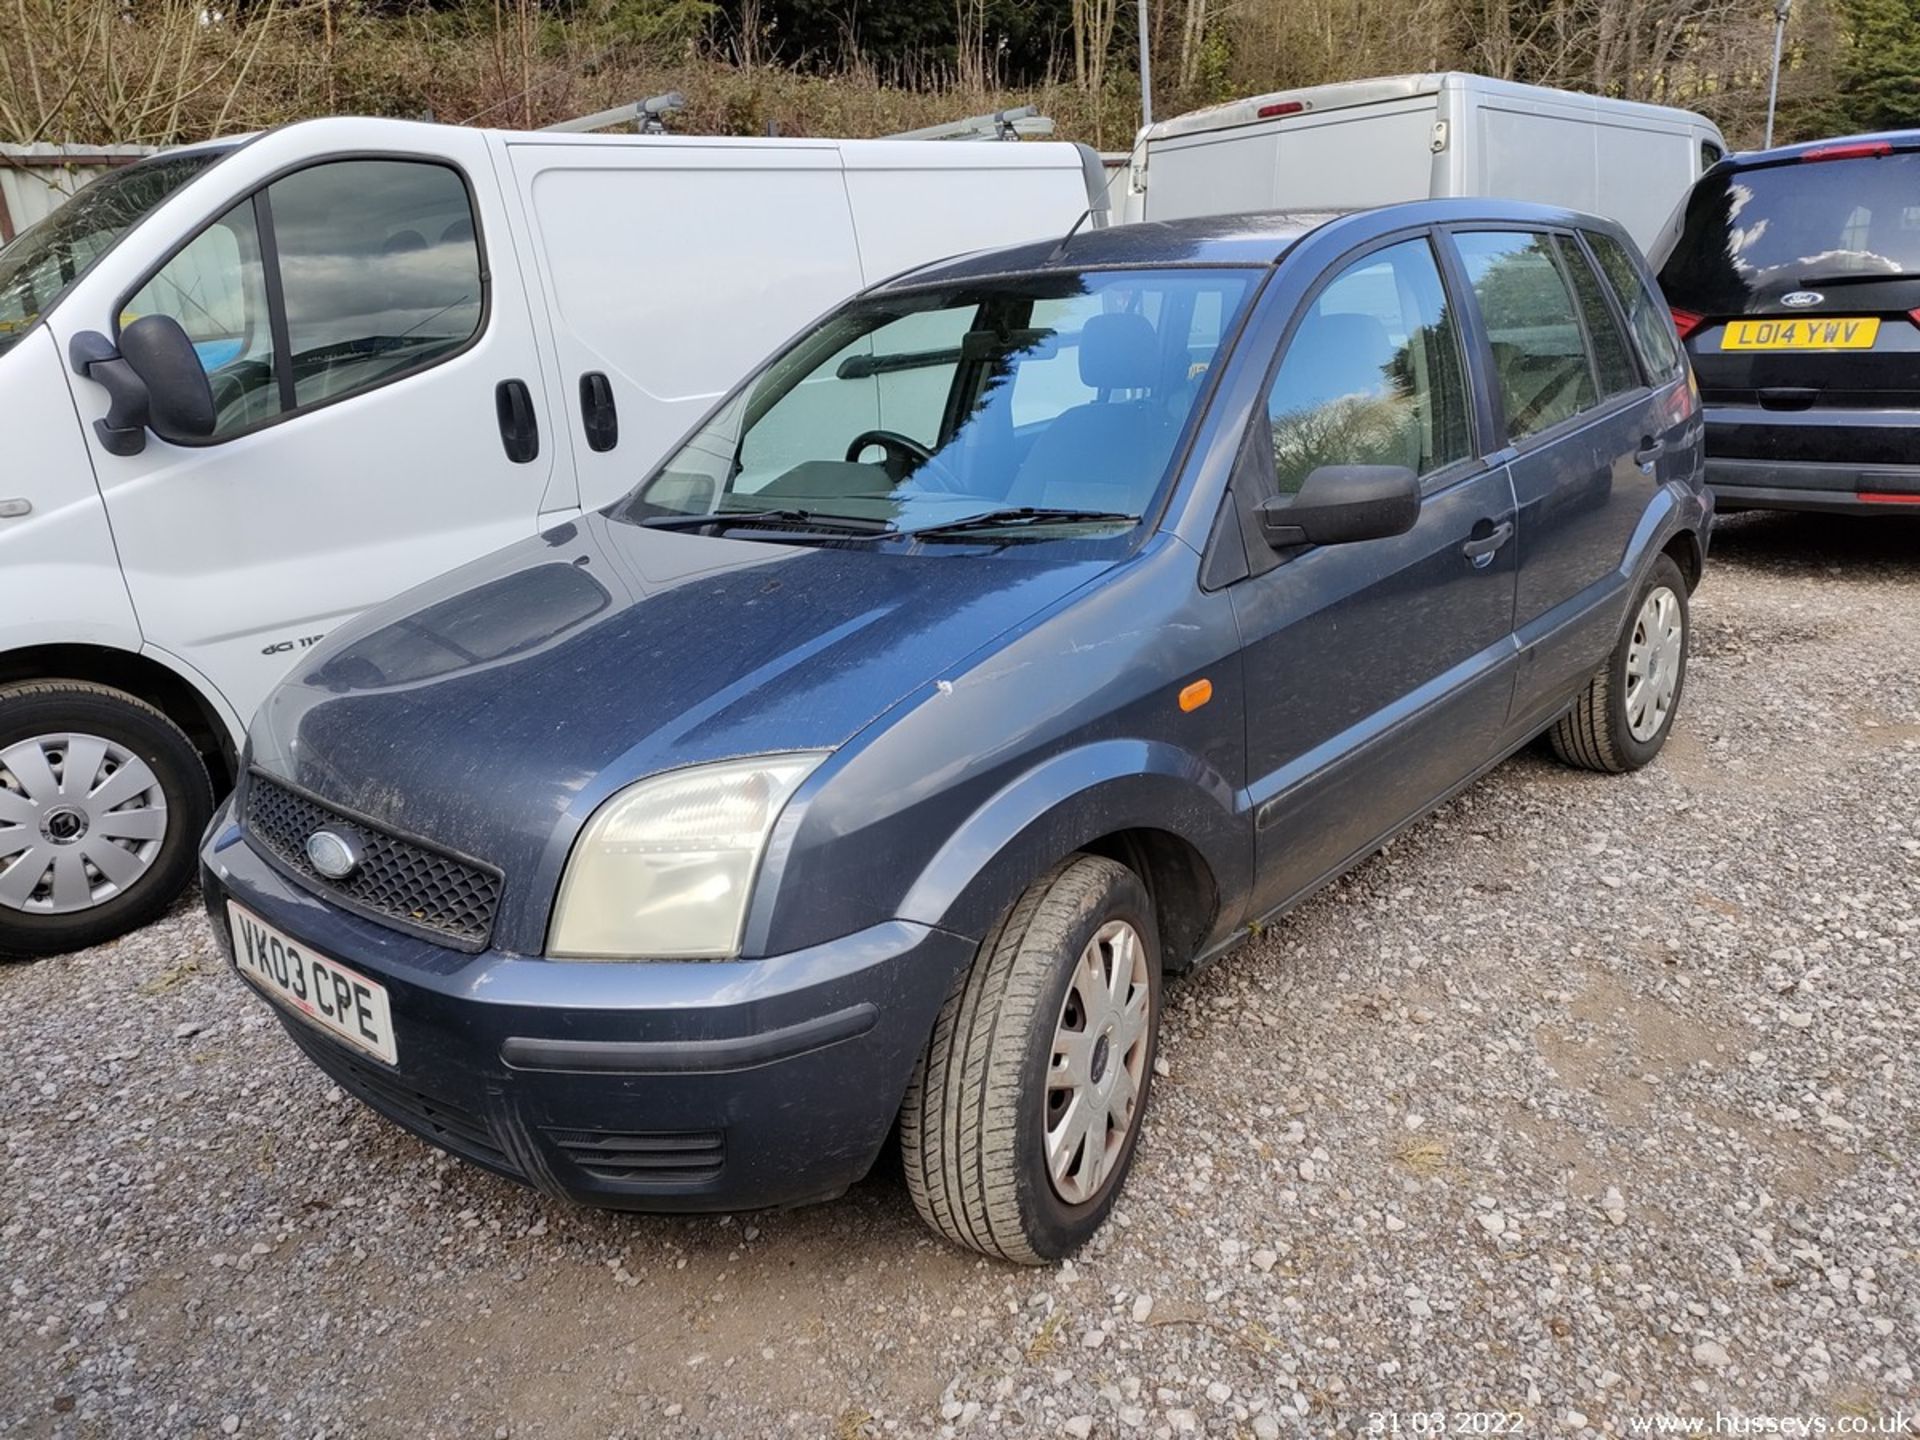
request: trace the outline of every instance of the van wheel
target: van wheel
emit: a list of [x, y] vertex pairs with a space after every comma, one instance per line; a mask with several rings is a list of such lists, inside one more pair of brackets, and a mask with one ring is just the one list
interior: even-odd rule
[[1675, 562], [1664, 554], [1657, 559], [1635, 599], [1628, 626], [1611, 655], [1590, 680], [1572, 710], [1551, 728], [1551, 747], [1564, 762], [1585, 768], [1618, 774], [1637, 769], [1651, 761], [1661, 750], [1683, 697], [1690, 633], [1690, 618], [1685, 580]]
[[180, 893], [193, 872], [198, 839], [212, 815], [213, 794], [206, 767], [185, 734], [159, 711], [127, 694], [87, 682], [57, 680], [0, 687], [0, 957], [30, 960], [105, 942], [154, 918]]
[[908, 1186], [923, 1220], [951, 1242], [1025, 1265], [1057, 1260], [1077, 1250], [1105, 1221], [1130, 1169], [1151, 1083], [1160, 1012], [1161, 972], [1152, 904], [1140, 878], [1114, 861], [1080, 854], [1029, 887], [989, 935], [948, 996], [905, 1097], [899, 1132]]

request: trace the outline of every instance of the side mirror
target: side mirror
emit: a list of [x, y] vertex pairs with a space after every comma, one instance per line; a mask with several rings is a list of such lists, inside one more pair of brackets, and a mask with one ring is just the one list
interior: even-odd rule
[[1421, 509], [1421, 494], [1417, 477], [1411, 469], [1402, 466], [1336, 465], [1316, 467], [1306, 478], [1297, 495], [1264, 500], [1258, 511], [1262, 535], [1275, 550], [1304, 545], [1340, 544], [1396, 536], [1413, 529]]
[[131, 456], [143, 452], [147, 428], [166, 439], [189, 440], [211, 436], [217, 419], [209, 381], [187, 334], [174, 318], [155, 315], [137, 319], [123, 329], [118, 348], [107, 336], [93, 331], [77, 332], [70, 341], [69, 360], [75, 372], [101, 385], [109, 393], [109, 414], [93, 423], [104, 448], [114, 455]]
[[179, 322], [168, 315], [149, 315], [133, 321], [122, 329], [119, 348], [127, 363], [145, 384], [148, 392], [148, 426], [161, 438], [171, 440], [199, 440], [213, 435], [217, 417], [210, 383], [193, 344]]

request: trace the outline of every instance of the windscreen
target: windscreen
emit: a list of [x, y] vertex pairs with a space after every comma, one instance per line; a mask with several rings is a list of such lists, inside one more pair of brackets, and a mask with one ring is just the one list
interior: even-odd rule
[[184, 184], [231, 152], [222, 148], [151, 159], [106, 174], [81, 189], [74, 197], [0, 249], [0, 354], [12, 347], [94, 261], [141, 219]]
[[1741, 312], [1756, 295], [1809, 286], [1843, 277], [1920, 275], [1920, 151], [1881, 156], [1791, 163], [1706, 176], [1688, 200], [1682, 237], [1659, 276], [1662, 287], [1673, 304], [1710, 313]]
[[1189, 268], [1030, 275], [858, 300], [803, 338], [749, 382], [632, 500], [627, 518], [655, 524], [706, 514], [801, 511], [810, 517], [857, 521], [895, 537], [1017, 510], [1051, 512], [1021, 515], [1022, 538], [1039, 539], [1066, 529], [1125, 530], [1151, 507], [1215, 361], [1255, 283], [1253, 272]]

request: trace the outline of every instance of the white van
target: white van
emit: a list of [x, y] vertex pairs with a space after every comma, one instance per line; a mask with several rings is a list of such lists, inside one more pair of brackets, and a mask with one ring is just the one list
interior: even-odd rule
[[1175, 117], [1142, 129], [1136, 141], [1127, 196], [1119, 207], [1124, 218], [1153, 220], [1254, 210], [1344, 210], [1417, 199], [1459, 196], [1510, 198], [1558, 205], [1615, 219], [1647, 250], [1698, 176], [1726, 153], [1726, 143], [1712, 121], [1688, 111], [1449, 72], [1374, 79], [1261, 95]]
[[455, 565], [618, 497], [753, 363], [822, 312], [868, 283], [948, 254], [1062, 233], [1105, 200], [1097, 156], [1073, 145], [695, 139], [501, 132], [344, 117], [294, 124], [247, 140], [179, 149], [113, 172], [0, 251], [0, 955], [44, 955], [110, 938], [157, 913], [184, 885], [215, 791], [231, 782], [250, 712], [294, 658], [347, 616]]

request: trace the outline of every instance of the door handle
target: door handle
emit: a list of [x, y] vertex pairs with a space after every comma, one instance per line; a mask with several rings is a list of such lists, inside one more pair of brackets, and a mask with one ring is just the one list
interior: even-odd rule
[[499, 383], [496, 388], [496, 412], [504, 449], [510, 461], [517, 464], [530, 463], [539, 453], [538, 429], [529, 389], [523, 380], [511, 379]]
[[1642, 467], [1651, 466], [1666, 449], [1665, 439], [1651, 437], [1642, 437], [1641, 446], [1634, 454], [1635, 462]]
[[584, 432], [590, 451], [609, 452], [618, 442], [618, 420], [613, 392], [607, 376], [601, 372], [587, 372], [580, 377], [579, 390]]
[[1500, 521], [1486, 536], [1468, 540], [1462, 547], [1462, 552], [1472, 563], [1477, 570], [1489, 566], [1499, 549], [1503, 547], [1514, 533], [1514, 526], [1512, 521]]

